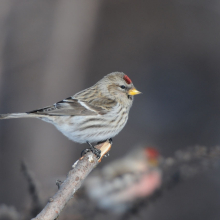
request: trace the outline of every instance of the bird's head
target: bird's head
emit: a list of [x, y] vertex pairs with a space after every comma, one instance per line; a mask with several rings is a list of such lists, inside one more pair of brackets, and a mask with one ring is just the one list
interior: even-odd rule
[[155, 148], [151, 147], [147, 147], [144, 149], [144, 153], [150, 165], [155, 166], [159, 165], [158, 164], [159, 158], [160, 157], [159, 153]]
[[142, 93], [138, 91], [137, 91], [134, 86], [130, 78], [122, 72], [114, 72], [107, 75], [101, 80], [102, 82], [102, 84], [101, 85], [105, 87], [101, 89], [103, 90], [105, 94], [103, 95], [107, 95], [110, 98], [115, 100], [121, 104], [126, 105], [131, 105], [133, 100], [133, 96]]

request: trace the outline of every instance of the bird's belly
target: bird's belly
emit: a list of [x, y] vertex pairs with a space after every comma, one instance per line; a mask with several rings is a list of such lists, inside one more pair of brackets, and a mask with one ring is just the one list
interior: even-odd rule
[[121, 119], [117, 114], [113, 117], [105, 117], [100, 115], [95, 117], [96, 116], [64, 116], [58, 117], [54, 120], [54, 124], [58, 130], [62, 132], [67, 137], [75, 142], [81, 143], [85, 143], [88, 141], [92, 143], [93, 142], [97, 142], [111, 138], [115, 136], [122, 130], [125, 125], [127, 121], [127, 113], [125, 116], [125, 113]]

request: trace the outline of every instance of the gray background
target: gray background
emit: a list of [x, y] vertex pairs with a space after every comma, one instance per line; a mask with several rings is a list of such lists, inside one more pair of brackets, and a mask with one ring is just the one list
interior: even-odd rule
[[[219, 145], [220, 121], [220, 3], [216, 0], [154, 0], [150, 1], [130, 0], [65, 0], [61, 1], [41, 0], [36, 1], [20, 0], [1, 0], [0, 5], [0, 113], [17, 112], [23, 112], [46, 106], [54, 103], [92, 85], [106, 74], [115, 71], [123, 71], [131, 78], [134, 84], [143, 94], [135, 98], [128, 123], [122, 132], [115, 138], [111, 156], [105, 159], [100, 167], [119, 157], [138, 143], [142, 143], [157, 147], [163, 155], [172, 155], [177, 149], [181, 149], [198, 144], [209, 146]], [[54, 181], [58, 176], [65, 175], [75, 160], [79, 157], [80, 153], [86, 146], [77, 144], [70, 141], [60, 133], [51, 125], [36, 119], [0, 120], [0, 203], [14, 205], [18, 210], [22, 210], [28, 203], [29, 199], [26, 182], [20, 172], [20, 160], [25, 160], [39, 182], [39, 187], [43, 189], [48, 184], [51, 190], [57, 191]], [[220, 218], [219, 205], [220, 201], [219, 170], [215, 170], [196, 177], [178, 186], [141, 213], [146, 219], [165, 219], [190, 220], [201, 219], [216, 220]]]

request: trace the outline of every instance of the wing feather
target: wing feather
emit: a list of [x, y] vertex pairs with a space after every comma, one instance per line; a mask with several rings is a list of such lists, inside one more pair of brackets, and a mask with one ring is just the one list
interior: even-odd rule
[[56, 103], [53, 105], [40, 109], [39, 109], [32, 111], [26, 113], [29, 113], [42, 115], [61, 116], [77, 116], [96, 115], [102, 115], [106, 114], [109, 110], [108, 108], [105, 108], [100, 105], [100, 99], [99, 102], [94, 102], [90, 103], [69, 97], [61, 101]]

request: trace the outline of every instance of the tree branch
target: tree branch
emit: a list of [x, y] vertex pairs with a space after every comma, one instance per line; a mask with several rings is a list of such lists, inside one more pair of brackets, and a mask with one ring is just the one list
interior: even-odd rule
[[101, 160], [106, 153], [108, 153], [111, 148], [111, 144], [107, 141], [108, 142], [105, 142], [95, 146], [97, 148], [101, 150], [101, 156], [99, 160], [97, 158], [93, 153], [89, 152], [74, 163], [73, 168], [68, 174], [67, 179], [60, 185], [60, 189], [58, 191], [53, 197], [49, 199], [49, 201], [43, 210], [34, 218], [31, 220], [53, 220], [57, 218], [67, 203], [73, 196], [76, 191], [81, 187], [83, 181], [87, 176], [97, 165]]

